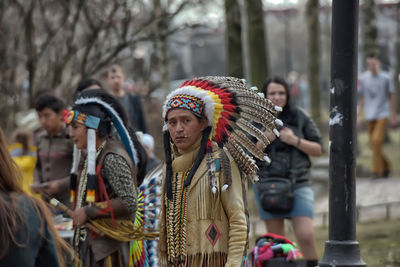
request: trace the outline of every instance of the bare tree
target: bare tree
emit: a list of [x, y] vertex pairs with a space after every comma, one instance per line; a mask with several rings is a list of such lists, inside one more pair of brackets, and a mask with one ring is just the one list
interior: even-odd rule
[[20, 26], [22, 22], [18, 16], [17, 12], [14, 10], [9, 10], [9, 2], [6, 0], [4, 1], [0, 1], [0, 37], [2, 41], [0, 45], [0, 56], [2, 60], [0, 60], [0, 113], [4, 116], [0, 116], [0, 125], [7, 133], [7, 129], [13, 126], [14, 116], [17, 109], [18, 111], [18, 105], [23, 95], [22, 89], [15, 86], [22, 71], [19, 67], [19, 61], [21, 60], [21, 56], [16, 48], [20, 47], [21, 39], [19, 34], [20, 30]]
[[308, 54], [309, 58], [308, 69], [308, 79], [310, 88], [311, 104], [311, 114], [313, 119], [317, 125], [319, 129], [322, 129], [321, 116], [321, 103], [320, 74], [320, 57], [319, 34], [320, 30], [319, 21], [319, 0], [308, 0], [306, 6], [306, 13], [308, 32]]
[[376, 5], [374, 0], [366, 0], [364, 1], [363, 10], [363, 22], [362, 26], [363, 32], [362, 30], [363, 36], [363, 51], [365, 56], [371, 53], [378, 53], [377, 35], [376, 14]]
[[227, 71], [228, 75], [241, 78], [244, 77], [243, 65], [242, 44], [242, 35], [241, 19], [240, 6], [238, 0], [224, 0], [225, 7], [226, 33], [227, 66]]
[[[23, 39], [20, 52], [24, 57], [24, 65], [28, 74], [29, 90], [29, 105], [32, 106], [35, 92], [39, 87], [46, 87], [60, 91], [65, 95], [70, 95], [71, 82], [97, 73], [112, 63], [131, 56], [133, 50], [138, 42], [157, 38], [153, 26], [158, 24], [173, 14], [168, 13], [156, 14], [145, 1], [121, 0], [117, 1], [97, 0], [72, 0], [68, 1], [48, 0], [4, 0], [10, 3], [8, 10], [16, 10], [22, 23], [19, 39]], [[174, 11], [179, 13], [185, 4], [183, 3]]]
[[0, 64], [1, 91], [2, 95], [0, 102], [8, 104], [0, 106], [6, 108], [12, 104], [18, 109], [16, 103], [26, 102], [21, 97], [24, 83], [28, 95], [27, 102], [22, 104], [25, 107], [33, 107], [35, 94], [40, 88], [49, 88], [66, 99], [70, 99], [72, 89], [77, 81], [85, 77], [98, 74], [110, 64], [131, 58], [133, 51], [139, 43], [148, 42], [153, 42], [157, 40], [165, 41], [168, 35], [191, 25], [170, 25], [170, 21], [184, 10], [188, 5], [187, 1], [171, 0], [164, 4], [164, 8], [159, 12], [155, 10], [153, 5], [147, 1], [127, 0], [110, 1], [106, 0], [70, 0], [66, 1], [52, 0], [1, 0], [0, 5], [0, 35], [4, 41], [0, 45], [0, 54], [4, 60]]
[[261, 88], [266, 78], [269, 74], [268, 63], [267, 45], [265, 32], [264, 25], [263, 6], [261, 0], [245, 0], [246, 5], [246, 9], [248, 29], [249, 64], [250, 68], [250, 76], [251, 84], [260, 88]]

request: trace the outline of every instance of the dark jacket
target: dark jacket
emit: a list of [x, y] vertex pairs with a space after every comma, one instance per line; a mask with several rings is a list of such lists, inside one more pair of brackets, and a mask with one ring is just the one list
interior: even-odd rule
[[[11, 266], [15, 267], [19, 266], [30, 267], [53, 266], [55, 267], [60, 266], [54, 237], [49, 230], [46, 223], [44, 221], [43, 216], [37, 214], [27, 197], [14, 195], [16, 196], [18, 203], [18, 209], [26, 216], [24, 222], [21, 226], [16, 235], [17, 242], [23, 244], [23, 246], [18, 246], [11, 242], [8, 253], [3, 259], [0, 259], [0, 266]], [[7, 199], [9, 198], [5, 195], [0, 193], [0, 197]], [[42, 229], [40, 224], [43, 223], [44, 227]], [[42, 217], [43, 222], [40, 221]]]
[[[260, 179], [265, 179], [269, 177], [278, 177], [295, 179], [297, 186], [307, 185], [309, 180], [309, 170], [311, 166], [311, 162], [309, 156], [295, 147], [284, 143], [279, 140], [277, 137], [266, 149], [266, 152], [271, 159], [271, 164], [267, 165], [264, 161], [256, 161], [260, 171], [258, 173]], [[302, 109], [294, 108], [294, 109], [278, 116], [284, 123], [284, 127], [288, 127], [293, 131], [295, 135], [303, 139], [316, 142], [321, 144], [321, 139], [320, 134], [313, 121]]]
[[127, 93], [122, 97], [118, 99], [120, 100], [120, 101], [127, 111], [130, 121], [131, 125], [135, 131], [140, 131], [144, 133], [147, 133], [147, 128], [143, 110], [141, 102], [141, 97]]

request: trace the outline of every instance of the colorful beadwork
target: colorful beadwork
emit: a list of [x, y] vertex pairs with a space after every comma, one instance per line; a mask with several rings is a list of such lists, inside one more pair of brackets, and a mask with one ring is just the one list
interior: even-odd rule
[[180, 178], [177, 173], [173, 182], [173, 195], [174, 197], [171, 201], [166, 198], [167, 204], [167, 227], [168, 237], [167, 241], [168, 253], [168, 261], [173, 262], [177, 261], [184, 259], [186, 256], [186, 235], [187, 195], [187, 187], [184, 186], [184, 182], [190, 171], [190, 169], [184, 172]]
[[75, 121], [76, 122], [80, 124], [82, 124], [88, 127], [88, 128], [97, 129], [100, 122], [100, 118], [82, 113], [76, 110], [64, 110], [64, 119], [63, 117], [64, 123], [69, 124]]
[[207, 238], [214, 247], [220, 235], [220, 233], [218, 229], [216, 224], [213, 222], [208, 228], [205, 233]]
[[167, 106], [167, 112], [173, 109], [185, 109], [192, 112], [195, 116], [202, 117], [203, 113], [204, 104], [201, 99], [194, 96], [186, 95], [176, 95], [168, 101]]

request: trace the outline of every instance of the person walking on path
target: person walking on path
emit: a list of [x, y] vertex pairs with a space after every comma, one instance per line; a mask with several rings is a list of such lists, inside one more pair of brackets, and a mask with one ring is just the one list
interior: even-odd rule
[[362, 119], [362, 114], [363, 112], [367, 122], [367, 126], [369, 135], [369, 139], [372, 151], [372, 172], [374, 178], [387, 178], [390, 173], [390, 165], [388, 160], [383, 151], [383, 144], [388, 122], [392, 127], [396, 127], [398, 123], [396, 97], [392, 78], [387, 74], [381, 71], [380, 66], [381, 64], [379, 58], [374, 54], [368, 55], [366, 60], [368, 71], [362, 74], [359, 80], [359, 97], [357, 111], [357, 127], [360, 128]]

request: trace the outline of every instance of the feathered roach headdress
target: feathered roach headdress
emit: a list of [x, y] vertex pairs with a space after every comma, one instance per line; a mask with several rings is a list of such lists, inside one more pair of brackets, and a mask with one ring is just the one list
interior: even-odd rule
[[[282, 111], [281, 107], [273, 105], [271, 101], [264, 98], [262, 93], [258, 93], [257, 88], [249, 88], [244, 80], [232, 77], [206, 76], [187, 81], [167, 96], [164, 106], [163, 117], [167, 123], [168, 111], [175, 109], [185, 109], [191, 111], [195, 116], [208, 118], [208, 127], [204, 130], [199, 153], [185, 182], [185, 186], [189, 185], [193, 176], [206, 153], [207, 157], [208, 173], [213, 193], [217, 192], [215, 173], [216, 167], [211, 155], [212, 149], [212, 141], [216, 142], [221, 150], [222, 168], [225, 178], [225, 183], [221, 190], [226, 190], [231, 183], [230, 166], [226, 167], [229, 162], [222, 148], [225, 146], [238, 165], [239, 169], [245, 173], [247, 177], [254, 181], [258, 180], [257, 173], [258, 169], [253, 158], [248, 155], [245, 150], [259, 159], [270, 162], [269, 158], [263, 151], [270, 142], [260, 129], [255, 127], [252, 123], [254, 121], [271, 130], [279, 137], [279, 133], [274, 125], [283, 125], [281, 121], [276, 119], [278, 112]], [[171, 182], [172, 170], [172, 164], [170, 140], [167, 124], [164, 125], [164, 142], [166, 157], [166, 185], [168, 198], [172, 199], [172, 186]], [[261, 150], [250, 140], [248, 134], [254, 137], [265, 146]]]
[[[111, 131], [106, 128], [114, 127], [133, 162], [136, 168], [139, 162], [137, 151], [129, 134], [128, 130], [119, 114], [111, 102], [106, 99], [112, 97], [110, 96], [102, 90], [84, 91], [79, 98], [75, 102], [72, 110], [65, 111], [64, 118], [64, 122], [68, 124], [75, 122], [83, 124], [87, 127], [87, 160], [88, 164], [87, 173], [87, 187], [86, 202], [95, 202], [96, 174], [95, 170], [96, 166], [96, 130], [99, 130], [99, 135], [104, 136]], [[77, 172], [80, 159], [80, 151], [74, 145], [73, 163], [71, 171], [71, 180], [70, 184], [71, 196], [71, 201], [75, 200], [77, 181]]]

